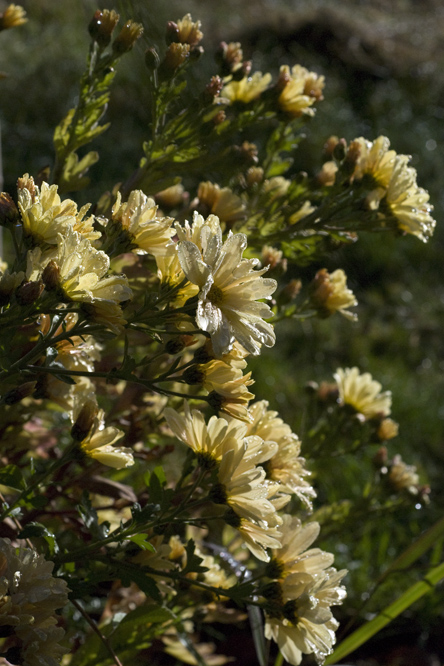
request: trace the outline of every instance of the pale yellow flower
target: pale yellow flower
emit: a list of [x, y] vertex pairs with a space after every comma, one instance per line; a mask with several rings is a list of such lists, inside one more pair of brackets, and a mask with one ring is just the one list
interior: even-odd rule
[[313, 304], [318, 310], [321, 316], [329, 316], [338, 312], [348, 319], [354, 321], [357, 319], [357, 315], [349, 311], [348, 308], [356, 306], [358, 302], [352, 291], [348, 288], [346, 283], [347, 277], [345, 273], [342, 269], [338, 269], [331, 273], [325, 269], [321, 269], [317, 273], [310, 287], [311, 292], [310, 299]]
[[58, 286], [68, 302], [80, 302], [87, 307], [92, 318], [106, 325], [117, 333], [122, 329], [125, 322], [121, 308], [119, 304], [130, 299], [132, 295], [126, 276], [113, 275], [107, 276], [110, 264], [109, 257], [103, 252], [95, 249], [87, 239], [83, 238], [69, 226], [64, 235], [59, 235], [57, 255], [42, 255], [40, 247], [28, 252], [28, 262], [27, 277], [34, 279], [42, 272], [45, 263], [54, 258], [59, 269]]
[[396, 219], [399, 228], [407, 233], [413, 234], [423, 241], [427, 241], [433, 232], [437, 222], [430, 215], [433, 208], [429, 203], [429, 195], [427, 191], [417, 186], [416, 179], [416, 170], [407, 166], [408, 157], [404, 156], [397, 156], [392, 175], [383, 203], [386, 203], [391, 213]]
[[188, 403], [184, 403], [184, 415], [171, 408], [165, 408], [164, 413], [165, 419], [174, 434], [197, 454], [202, 463], [210, 465], [221, 461], [223, 456], [231, 449], [237, 450], [242, 444], [246, 431], [246, 425], [234, 420], [229, 423], [225, 419], [212, 416], [207, 425], [202, 413], [197, 410], [190, 410]]
[[233, 193], [231, 189], [227, 187], [221, 188], [216, 184], [207, 181], [199, 183], [198, 194], [199, 201], [207, 206], [210, 213], [216, 215], [221, 222], [232, 223], [245, 217], [245, 204], [239, 196]]
[[279, 598], [275, 597], [266, 613], [265, 636], [277, 642], [280, 650], [286, 660], [296, 666], [300, 663], [304, 654], [313, 654], [320, 663], [331, 651], [335, 640], [335, 630], [338, 625], [331, 612], [330, 606], [340, 604], [346, 596], [344, 587], [339, 584], [346, 573], [345, 569], [339, 572], [332, 567], [333, 555], [317, 548], [309, 548], [319, 534], [319, 525], [313, 522], [303, 526], [298, 518], [285, 515], [282, 526], [281, 548], [274, 550], [272, 560], [269, 566], [269, 576], [278, 579]]
[[265, 481], [265, 470], [254, 463], [260, 458], [264, 458], [260, 446], [262, 440], [258, 437], [245, 437], [246, 425], [233, 418], [229, 423], [224, 418], [211, 417], [207, 425], [202, 414], [196, 410], [191, 411], [185, 403], [185, 415], [181, 415], [171, 408], [167, 408], [164, 413], [168, 424], [175, 435], [195, 452], [201, 465], [211, 468], [216, 466], [218, 482], [210, 491], [210, 499], [217, 504], [227, 505], [230, 511], [223, 517], [229, 524], [238, 529], [250, 551], [259, 559], [267, 562], [269, 558], [265, 548], [276, 548], [280, 546], [278, 525], [282, 522], [272, 501], [276, 489]]
[[242, 79], [238, 81], [232, 80], [226, 85], [224, 87], [221, 92], [221, 98], [227, 99], [230, 104], [237, 102], [241, 102], [246, 104], [251, 102], [258, 98], [267, 88], [271, 82], [272, 76], [268, 73], [263, 76], [261, 72], [257, 72], [250, 76], [246, 76]]
[[14, 662], [29, 666], [40, 664], [47, 666], [58, 666], [61, 657], [68, 651], [59, 644], [65, 635], [63, 629], [57, 626], [56, 610], [62, 608], [68, 603], [66, 582], [52, 576], [53, 563], [45, 560], [43, 556], [28, 548], [14, 548], [9, 540], [0, 538], [0, 625], [9, 628], [8, 636], [17, 638], [16, 648], [19, 654], [14, 658]]
[[292, 432], [290, 427], [279, 417], [276, 411], [268, 410], [268, 402], [264, 400], [254, 403], [250, 407], [250, 412], [253, 418], [252, 424], [248, 425], [247, 435], [257, 435], [263, 440], [276, 442], [278, 448], [268, 460], [266, 465], [267, 477], [273, 481], [280, 482], [279, 491], [290, 495], [295, 494], [304, 504], [307, 508], [311, 509], [311, 500], [316, 496], [315, 489], [304, 479], [311, 474], [305, 467], [305, 459], [300, 456], [301, 444], [296, 434]]
[[219, 358], [230, 350], [236, 339], [249, 353], [259, 354], [262, 345], [273, 346], [275, 342], [273, 326], [263, 320], [272, 317], [271, 308], [258, 299], [269, 298], [276, 288], [275, 280], [261, 277], [268, 269], [254, 270], [258, 263], [257, 259], [243, 259], [242, 255], [247, 246], [247, 240], [245, 234], [229, 234], [226, 241], [222, 243], [220, 227], [214, 228], [205, 224], [201, 230], [201, 248], [192, 241], [184, 240], [179, 243], [178, 254], [182, 268], [189, 281], [199, 286], [200, 290], [196, 316], [197, 327], [210, 333], [214, 352]]
[[285, 113], [293, 117], [299, 117], [302, 115], [314, 116], [314, 111], [311, 107], [316, 101], [322, 99], [322, 90], [324, 86], [324, 77], [316, 74], [299, 65], [292, 66], [291, 73], [289, 66], [283, 65], [280, 69], [279, 84], [283, 86], [278, 99], [279, 108]]
[[62, 201], [58, 193], [57, 185], [49, 185], [44, 181], [39, 189], [34, 183], [32, 178], [25, 174], [18, 182], [18, 204], [21, 214], [24, 232], [25, 236], [30, 236], [36, 244], [58, 245], [60, 234], [65, 235], [69, 228], [79, 232], [83, 238], [94, 240], [100, 237], [100, 233], [93, 230], [93, 216], [84, 219], [90, 205], [86, 204], [79, 211], [75, 202], [69, 199]]
[[88, 456], [107, 466], [117, 469], [121, 469], [133, 465], [134, 461], [131, 449], [124, 447], [117, 447], [113, 445], [124, 436], [124, 432], [113, 426], [105, 427], [104, 420], [104, 410], [99, 410], [94, 420], [94, 422], [88, 434], [80, 443], [81, 450]]
[[242, 370], [231, 366], [221, 360], [213, 360], [208, 363], [195, 366], [190, 369], [189, 375], [195, 374], [194, 381], [189, 383], [200, 383], [212, 395], [210, 403], [215, 410], [223, 412], [241, 420], [247, 422], [251, 420], [248, 410], [248, 402], [255, 397], [248, 389], [254, 382], [251, 378], [251, 372], [243, 375]]
[[270, 194], [270, 199], [273, 200], [279, 197], [285, 196], [291, 183], [291, 181], [281, 176], [276, 176], [271, 178], [264, 181], [262, 186], [262, 190]]
[[339, 394], [339, 403], [343, 405], [347, 404], [351, 406], [358, 412], [362, 414], [368, 419], [375, 418], [383, 418], [389, 415], [391, 411], [391, 404], [392, 400], [390, 391], [381, 392], [382, 386], [379, 382], [373, 379], [370, 373], [363, 373], [362, 375], [357, 367], [343, 369], [339, 367], [334, 375], [338, 386]]
[[167, 246], [175, 232], [171, 225], [173, 221], [170, 217], [160, 217], [157, 213], [158, 207], [153, 199], [149, 198], [140, 190], [131, 191], [127, 203], [122, 203], [120, 193], [117, 194], [117, 199], [112, 210], [112, 219], [120, 224], [123, 230], [128, 234], [131, 244], [136, 245], [133, 251], [139, 254], [165, 255]]
[[10, 4], [6, 9], [0, 16], [0, 30], [8, 29], [19, 26], [27, 22], [28, 20], [26, 17], [26, 12], [21, 6], [14, 4]]
[[201, 21], [192, 22], [191, 14], [187, 13], [183, 18], [177, 21], [177, 25], [179, 32], [177, 39], [178, 42], [188, 44], [193, 47], [197, 45], [203, 39], [203, 34], [201, 30]]
[[359, 180], [363, 178], [366, 174], [371, 176], [380, 187], [387, 188], [391, 179], [397, 155], [395, 150], [389, 150], [390, 142], [388, 138], [384, 136], [379, 136], [373, 143], [363, 137], [356, 138], [353, 143], [359, 150], [359, 155], [353, 175], [354, 179]]

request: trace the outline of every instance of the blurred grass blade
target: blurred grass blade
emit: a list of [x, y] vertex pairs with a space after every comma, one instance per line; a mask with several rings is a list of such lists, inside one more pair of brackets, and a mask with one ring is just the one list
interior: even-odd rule
[[267, 666], [269, 659], [267, 645], [264, 634], [264, 625], [261, 611], [257, 606], [248, 605], [247, 608], [253, 639], [259, 666]]
[[341, 659], [353, 652], [399, 615], [416, 601], [434, 588], [434, 586], [444, 578], [444, 562], [438, 566], [431, 569], [421, 582], [420, 581], [411, 586], [397, 601], [390, 605], [373, 619], [356, 631], [343, 641], [333, 653], [325, 660], [325, 666], [337, 663]]
[[427, 530], [406, 549], [399, 557], [395, 559], [386, 571], [382, 575], [378, 581], [378, 586], [389, 574], [407, 569], [428, 550], [436, 545], [438, 539], [444, 535], [444, 516]]

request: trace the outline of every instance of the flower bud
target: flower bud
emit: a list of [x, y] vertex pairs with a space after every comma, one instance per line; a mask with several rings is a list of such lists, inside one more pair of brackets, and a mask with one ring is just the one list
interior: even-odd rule
[[263, 181], [264, 174], [264, 170], [260, 167], [251, 166], [247, 171], [246, 176], [246, 183], [248, 187], [252, 186]]
[[15, 203], [10, 195], [3, 191], [0, 195], [0, 225], [7, 227], [10, 226], [14, 226], [19, 220], [19, 212]]
[[36, 385], [36, 381], [30, 381], [32, 382], [27, 382], [18, 387], [12, 389], [6, 393], [3, 399], [5, 404], [10, 405], [16, 404], [25, 398], [31, 395]]
[[219, 125], [226, 121], [226, 114], [224, 110], [222, 109], [213, 117], [213, 121], [214, 125]]
[[23, 306], [32, 304], [39, 298], [44, 289], [44, 284], [40, 281], [29, 281], [20, 286], [16, 293], [16, 298], [18, 303]]
[[88, 27], [88, 30], [93, 40], [96, 41], [101, 48], [107, 47], [110, 43], [112, 34], [119, 20], [120, 16], [113, 10], [103, 9], [105, 10], [97, 10], [94, 15]]
[[123, 27], [112, 45], [112, 49], [117, 55], [121, 55], [131, 50], [137, 41], [141, 36], [143, 32], [143, 27], [142, 25], [131, 20], [129, 20]]
[[378, 438], [382, 441], [385, 441], [393, 438], [397, 436], [399, 429], [399, 425], [395, 421], [390, 418], [386, 418], [381, 421], [377, 433]]
[[323, 149], [326, 156], [331, 157], [335, 148], [339, 141], [338, 137], [334, 135], [333, 135], [329, 137], [324, 145]]
[[187, 384], [191, 385], [202, 384], [205, 376], [203, 371], [199, 367], [193, 365], [185, 370], [182, 375], [182, 379], [183, 378]]
[[153, 71], [157, 70], [160, 64], [160, 59], [158, 54], [155, 48], [149, 48], [145, 53], [145, 63], [149, 71], [153, 72]]
[[60, 273], [60, 268], [54, 260], [50, 260], [43, 271], [42, 276], [42, 280], [44, 284], [47, 291], [55, 290], [59, 285]]
[[381, 469], [387, 465], [388, 458], [388, 454], [387, 449], [385, 446], [381, 446], [373, 457], [372, 461], [375, 466], [377, 469]]
[[207, 84], [205, 89], [207, 94], [210, 98], [214, 98], [219, 95], [223, 87], [223, 82], [220, 76], [213, 76], [208, 84]]
[[333, 157], [336, 161], [341, 162], [344, 158], [346, 153], [347, 145], [345, 139], [341, 138], [336, 144], [333, 149], [332, 154]]
[[180, 42], [179, 36], [180, 32], [177, 23], [173, 21], [168, 21], [166, 31], [165, 38], [167, 45], [169, 45], [175, 42]]
[[181, 338], [177, 338], [173, 338], [169, 340], [168, 341], [165, 346], [165, 351], [170, 355], [174, 355], [181, 352], [184, 349], [185, 345]]
[[223, 75], [227, 75], [232, 73], [241, 67], [243, 60], [243, 51], [239, 42], [232, 42], [228, 44], [225, 42], [221, 42], [221, 43], [215, 57], [217, 62], [221, 67]]
[[298, 279], [291, 279], [284, 287], [279, 296], [279, 302], [283, 304], [288, 303], [295, 299], [299, 294], [302, 287], [302, 282]]

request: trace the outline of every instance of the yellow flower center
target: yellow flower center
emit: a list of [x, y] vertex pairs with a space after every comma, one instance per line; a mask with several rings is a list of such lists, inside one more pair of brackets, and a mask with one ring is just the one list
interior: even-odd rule
[[218, 306], [222, 303], [224, 299], [223, 290], [213, 284], [210, 289], [207, 295], [207, 299], [214, 305]]

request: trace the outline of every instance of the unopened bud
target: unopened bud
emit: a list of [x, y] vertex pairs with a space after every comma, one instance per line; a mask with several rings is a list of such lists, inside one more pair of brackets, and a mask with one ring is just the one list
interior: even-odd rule
[[182, 377], [187, 384], [191, 385], [202, 384], [205, 376], [204, 372], [197, 366], [192, 366], [183, 371]]
[[[326, 268], [319, 270], [316, 274], [309, 287], [310, 295], [310, 299], [314, 307], [315, 307], [322, 312], [326, 307], [326, 305], [334, 290], [330, 280], [330, 276]], [[329, 316], [330, 312], [326, 309], [325, 316]]]
[[71, 435], [73, 439], [80, 442], [83, 441], [90, 431], [93, 426], [98, 410], [97, 405], [94, 401], [88, 400], [81, 409], [71, 429]]
[[141, 36], [143, 32], [143, 27], [142, 25], [131, 20], [129, 20], [123, 27], [117, 37], [112, 44], [112, 48], [115, 53], [119, 55], [123, 54], [131, 50], [137, 41]]
[[345, 156], [345, 162], [351, 166], [349, 167], [354, 167], [357, 163], [361, 155], [362, 147], [359, 141], [352, 141], [349, 146], [347, 152]]
[[39, 298], [44, 289], [44, 284], [40, 281], [30, 281], [32, 282], [27, 282], [21, 286], [19, 288], [16, 293], [16, 298], [18, 303], [23, 306], [32, 304]]
[[383, 441], [391, 439], [397, 436], [399, 429], [399, 425], [395, 421], [390, 418], [384, 418], [381, 422], [378, 428], [377, 435], [380, 440]]
[[167, 45], [176, 42], [180, 42], [179, 36], [180, 32], [177, 23], [173, 21], [169, 21], [167, 24], [165, 38]]
[[291, 279], [284, 287], [279, 297], [279, 301], [282, 303], [287, 303], [295, 299], [299, 294], [302, 288], [302, 284], [301, 280], [297, 279]]
[[15, 203], [10, 195], [3, 191], [0, 195], [0, 225], [7, 227], [14, 226], [19, 220], [19, 212]]
[[14, 273], [10, 274], [7, 270], [2, 274], [0, 272], [0, 307], [6, 305], [10, 300], [12, 295], [15, 290], [23, 281], [25, 277], [24, 272]]
[[336, 144], [333, 149], [332, 154], [333, 157], [336, 161], [341, 162], [344, 158], [346, 153], [347, 145], [345, 139], [341, 138]]
[[145, 53], [145, 63], [149, 71], [153, 71], [157, 70], [160, 64], [160, 60], [159, 56], [157, 52], [154, 48], [149, 48]]
[[338, 168], [336, 162], [332, 161], [328, 161], [323, 164], [321, 171], [316, 175], [316, 179], [317, 183], [321, 186], [330, 186], [334, 185]]
[[8, 391], [4, 397], [5, 404], [12, 405], [17, 403], [29, 396], [33, 393], [36, 384], [35, 380], [30, 382], [27, 382], [18, 387]]
[[324, 152], [327, 156], [331, 157], [335, 148], [339, 141], [338, 137], [334, 135], [331, 135], [327, 140], [323, 147], [324, 151]]
[[264, 171], [261, 167], [257, 167], [253, 166], [248, 169], [246, 175], [246, 183], [248, 187], [250, 187], [263, 181], [264, 175]]
[[181, 183], [177, 183], [155, 194], [155, 199], [156, 203], [160, 204], [160, 206], [172, 209], [183, 204], [186, 194], [183, 186]]
[[103, 9], [105, 10], [97, 10], [94, 15], [88, 27], [88, 30], [93, 40], [97, 42], [101, 48], [104, 48], [110, 44], [112, 34], [119, 20], [120, 16], [113, 10]]
[[318, 394], [318, 400], [322, 402], [336, 403], [339, 397], [339, 392], [338, 387], [335, 383], [322, 382], [319, 387]]
[[190, 46], [187, 44], [182, 44], [173, 42], [168, 48], [166, 52], [164, 61], [164, 65], [166, 69], [174, 71], [186, 61], [190, 54]]
[[60, 268], [54, 260], [50, 260], [43, 271], [42, 276], [42, 280], [44, 284], [47, 291], [55, 290], [59, 285], [60, 275]]
[[209, 362], [214, 359], [214, 355], [210, 353], [209, 349], [208, 349], [207, 345], [205, 345], [196, 350], [194, 354], [194, 359], [197, 363], [202, 364], [208, 363]]
[[170, 355], [174, 355], [183, 351], [184, 347], [185, 347], [184, 343], [181, 339], [180, 337], [178, 338], [169, 339], [165, 346], [165, 351]]
[[206, 86], [205, 90], [209, 97], [213, 98], [219, 95], [223, 87], [223, 82], [220, 76], [213, 76], [210, 81]]
[[239, 67], [232, 72], [232, 77], [234, 81], [239, 81], [249, 76], [251, 72], [252, 66], [252, 61], [244, 61]]
[[226, 114], [224, 110], [222, 108], [213, 118], [213, 122], [215, 126], [222, 124], [226, 119]]
[[288, 84], [291, 80], [291, 76], [288, 70], [285, 68], [286, 69], [281, 69], [278, 79], [276, 83], [276, 88], [277, 92], [282, 92], [282, 91]]
[[373, 457], [372, 461], [376, 468], [380, 469], [386, 466], [388, 461], [388, 454], [387, 449], [385, 446], [381, 446]]

